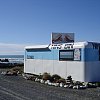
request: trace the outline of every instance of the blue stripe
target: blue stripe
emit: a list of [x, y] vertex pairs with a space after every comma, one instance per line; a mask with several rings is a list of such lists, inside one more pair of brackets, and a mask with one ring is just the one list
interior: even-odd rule
[[48, 60], [58, 60], [59, 58], [59, 50], [51, 50], [41, 51], [37, 51], [31, 50], [31, 52], [27, 50], [29, 52], [26, 52], [26, 55], [31, 56], [35, 59], [39, 59]]
[[[47, 51], [47, 49], [45, 50], [40, 51], [42, 50], [28, 50], [30, 51], [26, 50], [26, 58], [28, 54], [29, 57], [30, 55], [31, 57], [32, 58], [37, 59], [50, 60], [59, 60], [59, 49], [51, 49], [53, 50], [48, 49]], [[81, 61], [99, 61], [99, 54], [98, 49], [88, 48], [82, 48], [81, 51]]]

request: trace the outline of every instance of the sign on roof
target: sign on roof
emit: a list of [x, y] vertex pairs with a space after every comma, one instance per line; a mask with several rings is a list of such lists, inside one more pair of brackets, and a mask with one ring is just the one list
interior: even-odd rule
[[52, 33], [51, 36], [51, 44], [56, 44], [63, 43], [74, 42], [74, 33]]

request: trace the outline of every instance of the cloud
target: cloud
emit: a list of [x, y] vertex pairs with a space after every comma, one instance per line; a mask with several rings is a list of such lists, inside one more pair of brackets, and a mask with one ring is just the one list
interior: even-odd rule
[[24, 46], [25, 48], [26, 44], [14, 44], [4, 43], [0, 43], [0, 55], [5, 55], [10, 54], [8, 55], [15, 54], [24, 54]]

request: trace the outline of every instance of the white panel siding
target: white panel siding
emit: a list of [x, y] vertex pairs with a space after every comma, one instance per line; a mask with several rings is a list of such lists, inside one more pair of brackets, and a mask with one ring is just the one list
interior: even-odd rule
[[64, 61], [50, 60], [36, 60], [32, 59], [34, 60], [30, 59], [32, 60], [27, 59], [25, 63], [25, 73], [31, 73], [39, 75], [40, 73], [43, 74], [45, 72], [47, 72], [51, 74], [51, 75], [56, 74], [57, 74], [66, 79], [67, 77], [67, 76], [71, 75], [74, 80], [80, 81], [84, 81], [84, 64], [83, 62], [71, 61]]
[[42, 60], [35, 60], [31, 59], [29, 60], [30, 59], [26, 60], [24, 72], [25, 70], [25, 73], [28, 73], [39, 74], [43, 72], [43, 64]]
[[71, 62], [67, 62], [67, 76], [71, 75], [74, 80], [79, 81], [84, 81], [84, 62], [72, 61]]
[[45, 72], [51, 73], [49, 74], [53, 74], [53, 60], [43, 60], [43, 68], [42, 66], [43, 70], [43, 74]]
[[67, 68], [66, 64], [67, 66], [66, 61], [58, 61], [54, 60], [54, 72], [52, 73], [57, 74], [64, 78], [67, 78]]

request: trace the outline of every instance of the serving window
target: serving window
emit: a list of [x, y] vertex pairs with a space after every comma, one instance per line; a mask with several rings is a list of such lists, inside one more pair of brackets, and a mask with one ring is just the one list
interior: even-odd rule
[[60, 50], [59, 53], [59, 60], [61, 61], [65, 60], [64, 61], [66, 60], [69, 61], [73, 61], [74, 59], [74, 50]]

